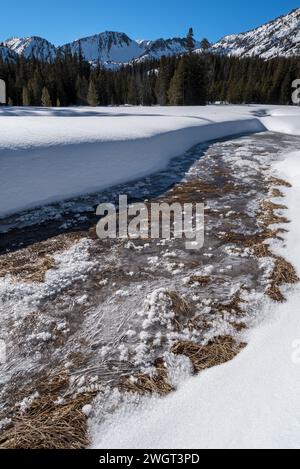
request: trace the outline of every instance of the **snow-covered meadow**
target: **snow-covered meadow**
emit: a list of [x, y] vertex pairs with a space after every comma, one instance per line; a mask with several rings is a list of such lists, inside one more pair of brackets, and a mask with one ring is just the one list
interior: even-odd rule
[[[100, 436], [94, 430], [94, 447], [107, 448], [193, 448], [274, 449], [299, 448], [300, 434], [300, 410], [299, 403], [300, 381], [300, 326], [299, 313], [300, 289], [297, 285], [286, 303], [275, 307], [273, 302], [267, 301], [261, 314], [265, 319], [263, 323], [249, 334], [249, 343], [246, 349], [231, 362], [204, 372], [199, 376], [184, 383], [177, 392], [164, 399], [150, 398], [138, 412], [131, 405], [109, 425], [101, 429]], [[300, 150], [289, 155], [274, 167], [279, 175], [292, 183], [293, 188], [287, 190], [285, 202], [289, 208], [290, 229], [286, 236], [286, 245], [277, 253], [286, 257], [300, 271], [300, 255], [299, 246], [300, 228], [299, 217], [300, 195]]]
[[[138, 107], [49, 109], [25, 108], [0, 108], [1, 139], [0, 144], [0, 217], [27, 209], [100, 190], [121, 182], [130, 181], [154, 172], [166, 166], [172, 157], [180, 155], [197, 143], [239, 134], [264, 131], [264, 119], [258, 117], [273, 111], [268, 108], [256, 106], [211, 106], [204, 108], [191, 107], [185, 108]], [[267, 117], [266, 124], [272, 126], [273, 120]], [[294, 109], [286, 108], [286, 114], [293, 113]], [[277, 116], [273, 125], [279, 120]]]
[[206, 107], [128, 107], [47, 109], [35, 108], [0, 108], [1, 139], [0, 144], [0, 217], [38, 206], [101, 190], [119, 183], [136, 179], [164, 168], [172, 157], [180, 155], [197, 143], [240, 134], [257, 132], [265, 130], [284, 131], [294, 134], [298, 132], [297, 121], [298, 109], [290, 107], [279, 108], [267, 106], [210, 106]]
[[[101, 190], [122, 182], [129, 182], [167, 167], [171, 158], [181, 155], [197, 143], [243, 134], [262, 132], [266, 130], [300, 136], [300, 109], [292, 107], [250, 106], [209, 106], [204, 108], [145, 108], [125, 107], [121, 108], [25, 109], [1, 108], [0, 113], [1, 134], [0, 141], [0, 217], [34, 207]], [[94, 448], [182, 448], [299, 447], [300, 435], [300, 412], [298, 402], [300, 383], [299, 349], [300, 345], [300, 323], [298, 316], [300, 290], [298, 285], [287, 289], [289, 302], [278, 306], [266, 298], [263, 310], [256, 313], [265, 321], [247, 335], [248, 347], [231, 362], [204, 372], [197, 377], [187, 380], [187, 363], [172, 363], [176, 383], [180, 383], [178, 391], [163, 399], [155, 397], [143, 400], [138, 407], [130, 403], [104, 424], [92, 419], [97, 401], [93, 403], [90, 420]], [[17, 283], [9, 277], [1, 279], [4, 300], [8, 298], [14, 304], [14, 297], [21, 297], [15, 308], [16, 318], [35, 306], [29, 299], [37, 300], [37, 305], [48, 295], [59, 291], [60, 284], [70, 285], [77, 274], [83, 278], [93, 268], [88, 259], [89, 246], [85, 240], [83, 248], [79, 242], [74, 248], [79, 255], [78, 260], [72, 249], [55, 257], [56, 267], [47, 271], [45, 283]], [[300, 199], [300, 148], [294, 148], [291, 154], [282, 154], [280, 163], [273, 164], [269, 171], [291, 182], [292, 189], [283, 189], [290, 221], [283, 245], [273, 242], [272, 249], [294, 264], [300, 275], [300, 258], [298, 244], [300, 229], [298, 218]], [[238, 150], [236, 159], [231, 155], [230, 163], [237, 173], [251, 178], [252, 171], [261, 167], [252, 168], [249, 162], [243, 166], [242, 153]], [[85, 326], [96, 334], [94, 325], [106, 316], [98, 317], [99, 304]], [[152, 275], [163, 268], [153, 256], [148, 259]], [[125, 304], [127, 291], [118, 289], [116, 293]], [[88, 304], [88, 299], [81, 293], [80, 301]], [[105, 306], [111, 314], [111, 299]], [[114, 299], [119, 315], [122, 310]], [[171, 260], [167, 256], [164, 260], [171, 266]], [[263, 156], [263, 166], [269, 163]], [[149, 298], [153, 298], [153, 291], [149, 290]], [[24, 297], [18, 295], [18, 289], [23, 292]], [[95, 286], [90, 285], [89, 294]], [[129, 298], [128, 305], [132, 315]]]

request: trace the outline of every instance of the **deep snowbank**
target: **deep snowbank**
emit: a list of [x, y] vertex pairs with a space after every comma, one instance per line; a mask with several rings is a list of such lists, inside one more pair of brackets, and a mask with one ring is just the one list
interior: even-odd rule
[[33, 108], [0, 108], [1, 135], [0, 140], [0, 217], [16, 212], [103, 189], [118, 183], [129, 181], [149, 174], [165, 167], [171, 158], [182, 154], [193, 145], [200, 142], [245, 133], [258, 132], [272, 127], [276, 130], [277, 121], [285, 119], [293, 126], [300, 116], [300, 110], [289, 107], [280, 108], [281, 115], [276, 115], [277, 108], [269, 106], [209, 106], [205, 107], [161, 107], [79, 108], [55, 109]]
[[255, 132], [263, 130], [263, 126], [258, 119], [252, 116], [247, 107], [168, 108], [147, 108], [124, 107], [120, 108], [74, 108], [70, 109], [4, 108], [0, 110], [1, 133], [0, 144], [0, 217], [22, 210], [100, 190], [112, 185], [131, 180], [147, 175], [166, 166], [171, 158], [183, 153], [193, 145], [202, 141], [220, 138], [241, 133]]
[[182, 154], [192, 146], [202, 141], [210, 140], [243, 133], [263, 131], [263, 125], [256, 119], [244, 119], [244, 120], [203, 125], [202, 121], [196, 126], [183, 128], [150, 136], [132, 137], [125, 140], [117, 140], [60, 145], [36, 146], [26, 149], [0, 150], [0, 216], [54, 202], [80, 195], [98, 191], [118, 183], [133, 180], [152, 173], [165, 167], [172, 157]]
[[274, 116], [263, 118], [262, 122], [269, 131], [282, 133], [296, 135], [300, 135], [300, 131], [299, 122], [300, 115], [296, 116]]
[[[150, 399], [145, 405], [142, 411], [128, 412], [118, 415], [106, 426], [100, 428], [95, 437], [94, 447], [101, 448], [266, 448], [300, 448], [300, 408], [299, 404], [300, 382], [300, 322], [299, 318], [300, 288], [298, 284], [287, 303], [277, 306], [270, 302], [266, 303], [264, 315], [267, 319], [263, 325], [251, 333], [248, 347], [233, 361], [205, 372], [189, 381], [175, 393], [164, 399]], [[299, 248], [300, 230], [299, 216], [300, 196], [300, 150], [284, 158], [277, 166], [280, 175], [293, 184], [293, 188], [286, 190], [286, 204], [289, 208], [288, 216], [291, 222], [286, 238], [287, 243], [280, 253], [294, 264], [300, 275], [300, 252]]]

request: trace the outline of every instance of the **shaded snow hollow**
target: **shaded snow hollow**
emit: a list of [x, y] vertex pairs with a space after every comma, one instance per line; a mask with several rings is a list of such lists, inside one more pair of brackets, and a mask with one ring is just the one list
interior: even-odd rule
[[[257, 106], [210, 106], [202, 107], [162, 108], [158, 107], [82, 108], [55, 109], [23, 108], [0, 108], [1, 129], [0, 150], [0, 217], [43, 205], [98, 191], [119, 183], [131, 181], [155, 172], [166, 167], [171, 158], [182, 154], [197, 143], [245, 133], [252, 133], [265, 130], [264, 119], [260, 117], [273, 112], [277, 108]], [[272, 126], [273, 117], [265, 118], [267, 128]], [[288, 116], [291, 108], [285, 107]], [[287, 119], [288, 127], [291, 119]]]

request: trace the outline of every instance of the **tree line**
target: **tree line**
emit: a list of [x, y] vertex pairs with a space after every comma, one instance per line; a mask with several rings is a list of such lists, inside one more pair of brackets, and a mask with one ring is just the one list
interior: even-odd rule
[[194, 53], [192, 30], [190, 30], [187, 40], [189, 50], [187, 54], [177, 57], [163, 57], [159, 60], [151, 60], [124, 66], [116, 70], [108, 70], [99, 65], [92, 65], [84, 60], [81, 53], [74, 56], [68, 50], [59, 54], [53, 63], [45, 63], [34, 59], [26, 60], [20, 56], [15, 63], [6, 63], [0, 59], [0, 77], [6, 81], [7, 87], [8, 104], [18, 106], [53, 106], [88, 105], [92, 106], [125, 105], [203, 105], [211, 102], [278, 104], [291, 104], [292, 81], [300, 77], [300, 58], [276, 58], [268, 61], [258, 58], [240, 58], [208, 53], [209, 42], [201, 53]]

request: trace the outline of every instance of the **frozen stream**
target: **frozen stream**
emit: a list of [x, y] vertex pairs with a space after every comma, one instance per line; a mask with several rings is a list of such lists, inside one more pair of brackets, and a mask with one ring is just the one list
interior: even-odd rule
[[[249, 241], [262, 231], [258, 221], [262, 201], [270, 196], [271, 163], [284, 153], [300, 148], [300, 138], [270, 133], [263, 133], [220, 142], [198, 145], [182, 156], [173, 160], [165, 171], [128, 185], [122, 185], [109, 191], [32, 211], [0, 221], [0, 306], [1, 338], [7, 346], [7, 361], [0, 365], [0, 419], [12, 416], [15, 404], [39, 390], [39, 383], [64, 371], [70, 375], [70, 391], [98, 391], [106, 387], [115, 387], [137, 373], [153, 373], [155, 362], [163, 357], [175, 387], [179, 373], [183, 376], [191, 372], [189, 361], [169, 353], [176, 343], [183, 340], [205, 345], [215, 337], [230, 336], [242, 341], [244, 331], [260, 319], [257, 315], [258, 305], [263, 301], [273, 263], [272, 258], [255, 256]], [[151, 200], [205, 203], [205, 245], [201, 251], [186, 251], [184, 240], [100, 241], [95, 234], [95, 206], [101, 201], [115, 202], [119, 194], [127, 194], [132, 201]]]

